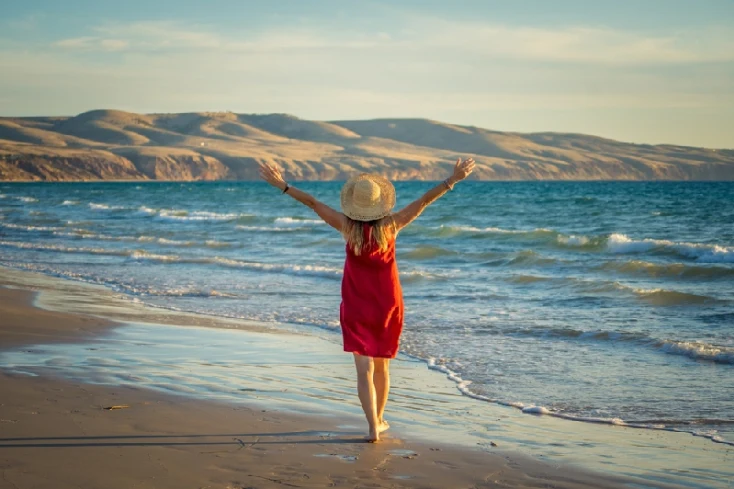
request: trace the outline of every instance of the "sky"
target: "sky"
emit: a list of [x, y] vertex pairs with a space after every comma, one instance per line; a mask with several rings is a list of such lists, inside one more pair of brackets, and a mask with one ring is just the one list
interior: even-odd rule
[[215, 0], [192, 2], [185, 0], [28, 0], [0, 3], [0, 116], [72, 115], [100, 108], [146, 113], [163, 112], [231, 111], [241, 113], [287, 113], [312, 120], [343, 120], [385, 118], [423, 118], [502, 131], [535, 132], [545, 131], [586, 133], [636, 143], [663, 143], [734, 149], [734, 0], [451, 0], [336, 1], [328, 0]]

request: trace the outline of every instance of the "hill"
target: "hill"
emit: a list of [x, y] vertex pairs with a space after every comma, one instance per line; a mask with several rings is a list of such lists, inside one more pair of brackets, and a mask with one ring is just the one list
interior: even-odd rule
[[472, 156], [478, 162], [474, 178], [490, 180], [734, 180], [734, 150], [718, 150], [668, 145], [638, 145], [578, 134], [498, 132], [475, 127], [454, 125], [423, 119], [388, 119], [322, 122], [305, 120], [286, 114], [185, 113], [177, 114], [138, 114], [112, 110], [95, 110], [72, 117], [0, 118], [0, 180], [178, 180], [257, 179], [257, 162], [277, 163], [290, 179], [316, 180], [345, 179], [358, 172], [379, 172], [393, 179], [415, 179], [436, 180], [446, 177], [457, 155]]

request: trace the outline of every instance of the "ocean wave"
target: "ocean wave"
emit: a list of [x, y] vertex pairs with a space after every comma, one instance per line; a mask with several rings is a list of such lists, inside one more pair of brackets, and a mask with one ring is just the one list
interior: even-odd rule
[[71, 232], [63, 232], [57, 231], [53, 233], [56, 235], [86, 239], [119, 242], [130, 242], [155, 243], [166, 246], [187, 247], [224, 248], [232, 246], [228, 243], [214, 240], [207, 240], [203, 242], [190, 240], [178, 240], [160, 237], [144, 235], [138, 236], [117, 236], [95, 233], [85, 229], [72, 229]]
[[714, 244], [679, 242], [647, 238], [633, 239], [624, 234], [597, 235], [567, 234], [549, 228], [537, 228], [529, 230], [519, 230], [488, 227], [443, 225], [433, 228], [427, 228], [424, 232], [437, 237], [451, 237], [464, 235], [468, 237], [533, 242], [543, 246], [620, 254], [646, 253], [650, 252], [670, 254], [704, 263], [734, 263], [734, 247]]
[[65, 228], [56, 226], [46, 226], [26, 225], [11, 223], [4, 222], [0, 223], [0, 227], [25, 231], [31, 232], [31, 231], [54, 232], [66, 229]]
[[565, 234], [555, 230], [546, 228], [538, 228], [527, 230], [519, 230], [490, 227], [481, 228], [472, 226], [459, 226], [443, 225], [437, 228], [429, 229], [428, 233], [440, 237], [447, 237], [463, 236], [480, 239], [490, 239], [504, 241], [514, 241], [534, 246], [540, 245], [544, 247], [577, 250], [599, 251], [603, 250], [606, 237], [600, 236], [589, 236], [578, 234]]
[[545, 277], [523, 274], [518, 275], [512, 275], [506, 279], [508, 282], [520, 284], [530, 284], [540, 282], [545, 282], [554, 279], [551, 277]]
[[270, 232], [278, 233], [285, 232], [292, 232], [311, 231], [314, 229], [310, 227], [282, 227], [262, 226], [240, 225], [236, 225], [235, 228], [241, 230], [247, 231]]
[[157, 214], [158, 210], [145, 206], [141, 206], [138, 208], [138, 212], [142, 214], [152, 215]]
[[208, 211], [192, 211], [181, 209], [157, 209], [146, 206], [141, 206], [136, 209], [138, 214], [153, 216], [158, 219], [172, 221], [224, 221], [247, 220], [253, 219], [256, 217], [250, 214], [234, 213], [220, 213]]
[[658, 288], [654, 289], [641, 289], [633, 288], [634, 293], [643, 300], [653, 305], [660, 306], [695, 305], [711, 304], [723, 301], [722, 300], [711, 297]]
[[559, 232], [545, 228], [537, 228], [530, 230], [518, 230], [506, 229], [495, 227], [486, 227], [482, 228], [473, 226], [461, 225], [442, 225], [437, 228], [432, 228], [432, 231], [441, 235], [464, 234], [484, 234], [507, 235], [521, 235], [530, 237], [534, 236], [536, 237], [552, 235], [554, 238]]
[[219, 213], [207, 211], [164, 210], [161, 210], [157, 212], [157, 218], [165, 220], [180, 221], [233, 221], [243, 219], [253, 218], [256, 217], [250, 214], [226, 213]]
[[632, 260], [623, 262], [610, 261], [598, 266], [597, 269], [615, 271], [628, 274], [655, 277], [670, 277], [692, 279], [717, 279], [721, 278], [734, 277], [734, 268], [713, 265], [705, 266], [680, 263], [655, 263], [639, 260]]
[[674, 254], [686, 258], [693, 259], [698, 262], [711, 263], [734, 263], [734, 247], [729, 247], [710, 244], [679, 242], [646, 238], [635, 240], [623, 234], [615, 234], [609, 236], [607, 242], [607, 250], [612, 253], [642, 253], [656, 251]]
[[[668, 306], [697, 305], [721, 303], [728, 303], [726, 299], [660, 288], [647, 289], [641, 288], [611, 280], [589, 279], [574, 277], [548, 277], [547, 281], [551, 282], [553, 286], [569, 287], [581, 293], [602, 294], [611, 293], [618, 297], [621, 295], [634, 298], [655, 306]], [[528, 279], [526, 283], [530, 283], [533, 281]], [[522, 283], [520, 280], [514, 283]]]
[[22, 196], [19, 196], [15, 198], [21, 201], [28, 203], [32, 203], [39, 202], [38, 198]]
[[589, 237], [581, 235], [567, 235], [569, 236], [559, 234], [556, 239], [559, 244], [569, 246], [576, 247], [580, 247], [589, 245], [592, 241]]
[[77, 205], [81, 202], [74, 200], [64, 200], [61, 205], [64, 206], [70, 206]]
[[412, 250], [406, 252], [400, 253], [399, 258], [415, 260], [428, 260], [444, 256], [458, 255], [458, 252], [452, 250], [448, 250], [440, 247], [430, 246], [418, 246]]
[[174, 255], [167, 255], [152, 253], [144, 251], [138, 251], [133, 251], [127, 254], [129, 257], [136, 260], [152, 260], [156, 261], [179, 262], [186, 262], [178, 256]]
[[32, 243], [12, 241], [0, 241], [0, 246], [4, 246], [38, 251], [54, 251], [68, 253], [76, 253], [97, 254], [115, 256], [125, 256], [129, 255], [129, 252], [122, 250], [112, 250], [104, 248], [78, 247], [72, 247], [57, 245], [36, 243]]
[[440, 227], [431, 229], [431, 233], [435, 234], [441, 237], [448, 237], [456, 235], [468, 234], [477, 237], [482, 237], [506, 240], [537, 241], [547, 245], [565, 248], [568, 247], [598, 247], [603, 243], [604, 237], [579, 235], [575, 234], [564, 234], [558, 231], [547, 228], [537, 228], [526, 230], [521, 230], [507, 229], [495, 227], [487, 227], [483, 228], [470, 226], [441, 225]]
[[243, 298], [240, 295], [223, 292], [212, 289], [203, 289], [184, 287], [165, 289], [161, 289], [154, 287], [149, 287], [138, 285], [118, 285], [117, 288], [122, 290], [127, 293], [138, 296], [161, 297], [203, 298], [217, 297], [222, 298]]
[[276, 218], [274, 222], [278, 224], [301, 226], [305, 224], [312, 225], [325, 225], [326, 223], [319, 219], [312, 219], [292, 217], [280, 217]]
[[504, 328], [498, 329], [494, 332], [503, 335], [532, 337], [542, 339], [554, 338], [587, 341], [594, 341], [620, 343], [631, 343], [644, 347], [658, 350], [667, 354], [684, 356], [692, 359], [708, 361], [715, 363], [734, 365], [734, 348], [715, 345], [698, 341], [679, 341], [654, 338], [643, 332], [595, 330], [580, 330], [572, 328], [529, 328]]
[[98, 210], [108, 210], [115, 211], [126, 210], [127, 208], [123, 206], [110, 205], [101, 203], [89, 203], [88, 205], [91, 209]]
[[552, 265], [558, 263], [559, 259], [550, 258], [539, 254], [531, 250], [525, 250], [515, 254], [510, 260], [505, 262], [509, 266], [543, 265]]
[[[618, 417], [599, 417], [570, 413], [556, 410], [541, 405], [529, 404], [520, 401], [506, 400], [495, 398], [470, 390], [471, 380], [465, 380], [455, 371], [433, 358], [427, 358], [426, 362], [429, 369], [441, 372], [450, 380], [456, 384], [459, 391], [464, 395], [473, 399], [514, 408], [520, 410], [523, 414], [550, 416], [572, 421], [619, 426], [634, 428], [688, 433], [694, 436], [705, 437], [716, 443], [734, 446], [734, 441], [726, 440], [713, 430], [705, 431], [681, 428], [681, 426], [697, 424], [698, 420], [648, 420], [644, 422], [627, 421]], [[734, 420], [723, 420], [728, 424]]]
[[644, 333], [622, 331], [590, 330], [579, 330], [568, 327], [566, 328], [507, 328], [499, 330], [503, 334], [534, 337], [543, 339], [548, 338], [562, 338], [599, 341], [620, 342], [633, 342], [643, 344], [653, 344], [657, 341]]
[[138, 250], [128, 253], [130, 257], [137, 260], [144, 260], [173, 263], [181, 263], [207, 265], [215, 265], [233, 268], [246, 269], [269, 272], [284, 273], [298, 275], [307, 275], [330, 278], [341, 278], [342, 270], [337, 268], [315, 265], [305, 265], [273, 264], [240, 260], [232, 258], [220, 257], [188, 257], [171, 254], [159, 254]]
[[719, 347], [701, 342], [695, 342], [675, 341], [670, 340], [666, 341], [657, 342], [656, 346], [662, 351], [669, 354], [685, 356], [697, 360], [703, 360], [717, 363], [734, 365], [734, 348], [729, 348]]

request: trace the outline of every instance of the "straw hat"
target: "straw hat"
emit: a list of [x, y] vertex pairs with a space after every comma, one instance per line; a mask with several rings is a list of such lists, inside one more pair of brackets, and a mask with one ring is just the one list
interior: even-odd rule
[[370, 221], [377, 220], [389, 215], [395, 203], [395, 189], [389, 180], [380, 175], [363, 173], [348, 180], [344, 185], [341, 192], [341, 205], [343, 213], [351, 219], [359, 221]]

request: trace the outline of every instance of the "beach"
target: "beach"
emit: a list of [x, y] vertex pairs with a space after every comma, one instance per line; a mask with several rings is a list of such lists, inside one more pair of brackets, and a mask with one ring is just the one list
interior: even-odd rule
[[[524, 415], [504, 406], [491, 409], [460, 394], [444, 376], [412, 361], [394, 362], [393, 407], [388, 409], [393, 428], [380, 445], [362, 443], [364, 424], [354, 395], [339, 386], [351, 384], [349, 360], [331, 343], [242, 321], [235, 329], [231, 321], [152, 308], [124, 301], [119, 295], [98, 287], [2, 268], [0, 345], [2, 437], [0, 451], [4, 482], [10, 487], [567, 487], [679, 487], [677, 474], [696, 473], [697, 483], [681, 477], [682, 487], [726, 487], [731, 483], [732, 449], [685, 433], [654, 432]], [[157, 369], [154, 353], [142, 367], [118, 355], [145, 348], [140, 333], [152, 343], [161, 327], [166, 349], [185, 349], [188, 332], [200, 353], [218, 343], [217, 334], [225, 334], [224, 344], [233, 349], [231, 337], [241, 338], [240, 348], [256, 353], [250, 366], [235, 366], [246, 379], [224, 391], [215, 389], [217, 377], [209, 372], [208, 390], [201, 390], [196, 371], [178, 361], [181, 379], [168, 376], [176, 368], [161, 359], [165, 371], [145, 377], [143, 372]], [[325, 357], [297, 367], [310, 371], [302, 377], [294, 372], [295, 348]], [[451, 406], [440, 420], [441, 405]], [[610, 464], [606, 469], [598, 462], [606, 457]], [[147, 358], [138, 350], [137, 363]], [[16, 358], [39, 357], [41, 362]], [[341, 356], [344, 362], [324, 360]], [[204, 363], [195, 354], [192, 363]]]
[[[546, 487], [550, 482], [556, 487], [621, 487], [621, 483], [538, 463], [520, 455], [491, 454], [478, 450], [461, 450], [436, 439], [436, 443], [410, 442], [389, 436], [379, 445], [362, 443], [361, 423], [352, 417], [299, 416], [293, 413], [198, 400], [129, 386], [99, 386], [61, 380], [52, 374], [32, 377], [4, 372], [0, 376], [2, 434], [0, 444], [3, 487], [159, 487], [470, 487]], [[101, 336], [116, 324], [98, 317], [42, 310], [32, 306], [33, 291], [3, 288], [0, 292], [0, 341], [4, 348], [24, 348], [63, 341], [85, 342]]]

